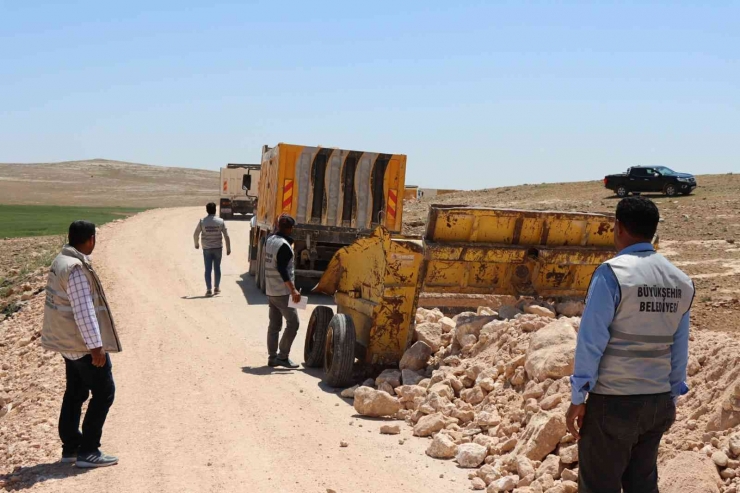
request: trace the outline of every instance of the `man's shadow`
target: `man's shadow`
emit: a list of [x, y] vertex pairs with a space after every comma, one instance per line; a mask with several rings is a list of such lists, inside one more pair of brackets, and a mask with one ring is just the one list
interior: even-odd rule
[[264, 376], [274, 374], [288, 374], [302, 370], [302, 368], [296, 369], [292, 369], [283, 367], [279, 367], [261, 366], [259, 367], [247, 366], [242, 367], [242, 372], [246, 374], [257, 376]]
[[5, 488], [9, 491], [20, 491], [32, 488], [34, 485], [52, 480], [59, 480], [77, 476], [92, 471], [92, 469], [83, 469], [75, 467], [73, 464], [64, 464], [57, 461], [28, 467], [21, 468], [11, 474], [0, 475], [0, 481], [5, 482]]

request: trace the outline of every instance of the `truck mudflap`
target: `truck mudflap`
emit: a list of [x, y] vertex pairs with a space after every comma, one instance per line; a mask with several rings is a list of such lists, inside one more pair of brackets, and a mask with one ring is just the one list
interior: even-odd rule
[[425, 240], [425, 273], [422, 290], [426, 293], [450, 293], [553, 297], [585, 296], [593, 273], [598, 266], [616, 254], [613, 244], [613, 216], [601, 214], [518, 210], [433, 205], [430, 209]]
[[421, 278], [420, 270], [423, 259], [423, 248], [420, 240], [394, 239], [385, 227], [379, 227], [370, 236], [359, 239], [352, 244], [339, 250], [332, 259], [314, 291], [335, 296], [339, 314], [348, 314], [354, 322], [357, 342], [361, 348], [355, 353], [365, 363], [384, 365], [397, 364], [410, 341], [410, 327], [414, 320]]

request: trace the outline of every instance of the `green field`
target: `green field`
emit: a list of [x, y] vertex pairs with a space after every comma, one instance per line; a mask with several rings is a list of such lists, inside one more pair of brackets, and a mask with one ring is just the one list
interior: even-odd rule
[[76, 220], [86, 220], [94, 223], [98, 226], [117, 219], [121, 219], [145, 210], [141, 208], [97, 207], [36, 206], [16, 205], [0, 205], [0, 238], [54, 235], [67, 233], [70, 223]]

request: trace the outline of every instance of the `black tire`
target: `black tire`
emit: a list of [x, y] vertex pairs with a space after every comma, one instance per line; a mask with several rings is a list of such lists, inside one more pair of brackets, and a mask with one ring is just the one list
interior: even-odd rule
[[257, 264], [257, 274], [255, 277], [255, 282], [260, 291], [264, 294], [266, 293], [265, 269], [264, 262], [264, 241], [260, 238], [258, 241]]
[[259, 288], [261, 292], [261, 293], [266, 295], [266, 282], [265, 271], [264, 260], [263, 255], [260, 259], [260, 267]]
[[324, 380], [329, 386], [337, 388], [345, 387], [351, 384], [355, 355], [355, 346], [356, 338], [354, 325], [351, 318], [345, 314], [336, 314], [330, 322], [326, 338], [324, 365]]
[[669, 183], [665, 185], [664, 190], [665, 195], [669, 197], [673, 197], [676, 196], [678, 192], [675, 184]]
[[617, 187], [616, 191], [615, 191], [617, 196], [621, 198], [627, 197], [629, 195], [629, 191], [626, 186], [622, 185], [621, 185]]
[[[257, 246], [254, 242], [254, 237], [252, 233], [250, 233], [249, 256], [249, 269], [248, 273], [256, 278], [258, 270], [259, 265], [258, 264], [258, 258], [256, 254]], [[256, 258], [252, 258], [254, 252], [254, 257]]]
[[304, 366], [312, 368], [318, 368], [322, 366], [324, 362], [326, 340], [328, 328], [334, 314], [331, 308], [323, 306], [318, 306], [313, 311], [308, 325], [307, 330], [304, 348]]
[[257, 237], [256, 242], [257, 253], [255, 261], [256, 264], [254, 280], [256, 285], [259, 289], [259, 281], [261, 273], [260, 271], [261, 267], [261, 254], [260, 241]]

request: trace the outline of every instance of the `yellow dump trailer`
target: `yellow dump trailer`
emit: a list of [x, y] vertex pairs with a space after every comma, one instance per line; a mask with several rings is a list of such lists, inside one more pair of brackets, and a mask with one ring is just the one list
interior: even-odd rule
[[430, 208], [425, 239], [425, 275], [422, 289], [426, 293], [496, 294], [521, 296], [564, 297], [584, 295], [596, 267], [615, 254], [613, 236], [613, 216], [587, 213], [551, 212], [445, 206], [434, 206]]
[[335, 315], [329, 307], [316, 307], [308, 326], [304, 355], [307, 367], [324, 366], [326, 382], [333, 386], [350, 384], [355, 359], [367, 364], [396, 365], [412, 339], [414, 320], [420, 293], [498, 294], [554, 298], [585, 296], [593, 271], [603, 262], [615, 254], [613, 243], [613, 216], [598, 214], [530, 211], [452, 206], [431, 206], [426, 234], [422, 240], [393, 235], [381, 227], [369, 237], [360, 239], [336, 253], [315, 290], [334, 296], [339, 312]]

